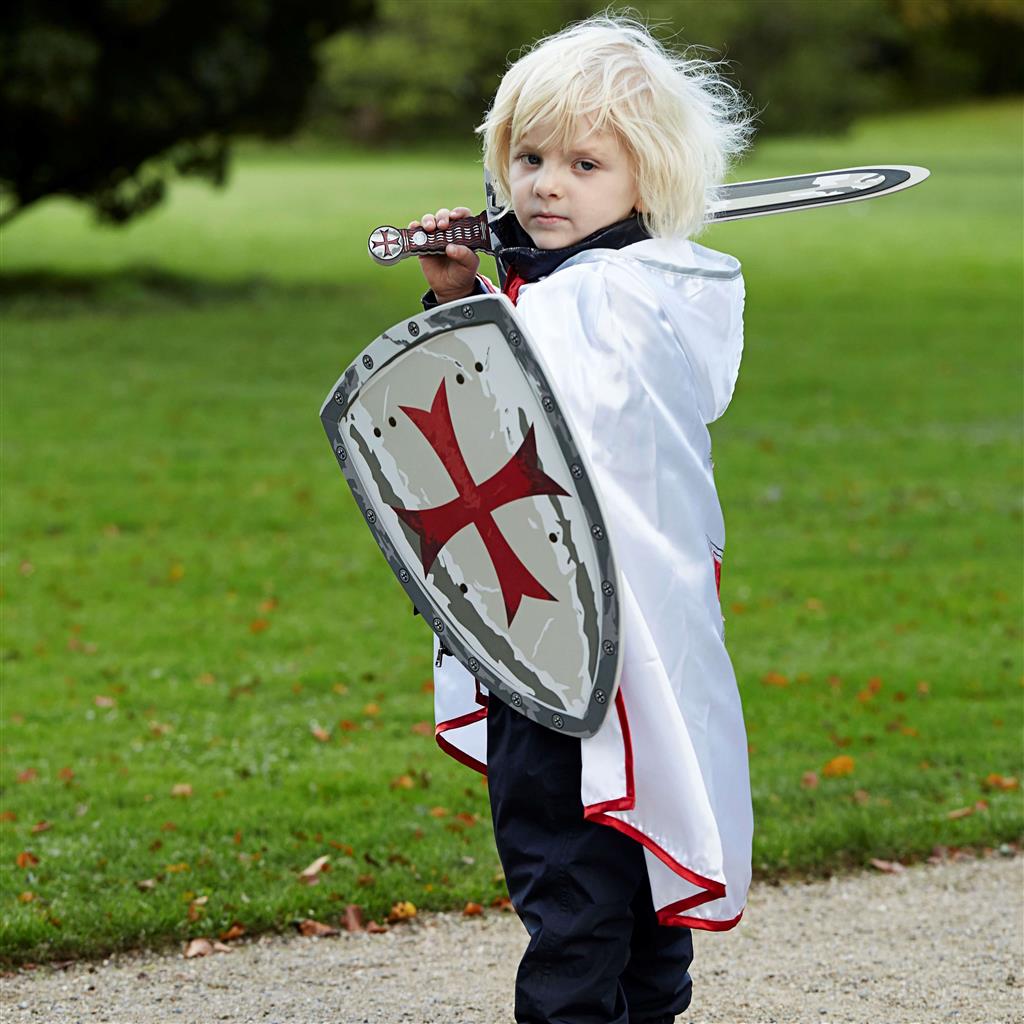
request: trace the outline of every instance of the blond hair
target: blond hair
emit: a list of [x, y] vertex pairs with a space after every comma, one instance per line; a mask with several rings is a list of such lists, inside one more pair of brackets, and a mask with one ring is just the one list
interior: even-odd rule
[[506, 71], [485, 119], [475, 130], [484, 137], [484, 164], [496, 186], [504, 211], [510, 208], [509, 162], [512, 145], [539, 123], [555, 127], [541, 145], [571, 148], [586, 118], [595, 133], [613, 132], [627, 151], [634, 169], [644, 224], [654, 237], [693, 236], [706, 224], [708, 200], [723, 181], [730, 162], [746, 148], [753, 129], [740, 92], [720, 75], [717, 64], [695, 57], [674, 55], [655, 39], [641, 22], [628, 15], [600, 14], [577, 23], [539, 41]]

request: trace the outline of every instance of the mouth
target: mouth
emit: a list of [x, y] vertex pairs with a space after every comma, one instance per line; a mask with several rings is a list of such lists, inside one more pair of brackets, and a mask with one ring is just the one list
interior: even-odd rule
[[541, 213], [534, 215], [533, 220], [545, 225], [555, 225], [567, 221], [568, 218], [562, 216], [544, 213]]

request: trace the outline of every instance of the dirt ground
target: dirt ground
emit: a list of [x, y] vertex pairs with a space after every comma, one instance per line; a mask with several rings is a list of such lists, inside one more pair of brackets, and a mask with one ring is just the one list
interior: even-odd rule
[[[694, 1000], [679, 1023], [898, 1024], [905, 1022], [1024, 1022], [1024, 858], [996, 856], [917, 866], [895, 874], [872, 872], [819, 881], [755, 885], [742, 923], [729, 933], [695, 932]], [[77, 963], [61, 969], [45, 965], [5, 976], [0, 987], [0, 1016], [5, 1023], [205, 1024], [215, 1021], [268, 1024], [511, 1024], [515, 970], [527, 934], [514, 915], [489, 910], [484, 916], [431, 915], [392, 928], [385, 934], [347, 933], [324, 939], [276, 936], [232, 944], [232, 952], [185, 960], [181, 954], [122, 954], [101, 963]]]

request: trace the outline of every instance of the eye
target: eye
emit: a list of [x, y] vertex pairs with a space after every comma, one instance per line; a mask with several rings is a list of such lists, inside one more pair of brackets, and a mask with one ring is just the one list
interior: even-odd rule
[[597, 170], [597, 165], [591, 161], [585, 160], [581, 160], [576, 163], [584, 172], [588, 173], [593, 170]]
[[529, 153], [523, 153], [518, 156], [517, 160], [529, 166], [539, 166], [540, 162], [540, 157], [535, 154]]

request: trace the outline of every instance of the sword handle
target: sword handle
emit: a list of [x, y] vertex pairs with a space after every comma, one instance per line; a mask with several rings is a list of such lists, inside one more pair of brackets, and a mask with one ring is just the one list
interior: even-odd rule
[[486, 211], [474, 217], [457, 219], [444, 231], [429, 232], [421, 228], [399, 228], [389, 225], [382, 225], [371, 233], [368, 240], [369, 255], [379, 264], [389, 266], [411, 256], [443, 255], [448, 244], [453, 243], [465, 246], [475, 251], [494, 255]]

